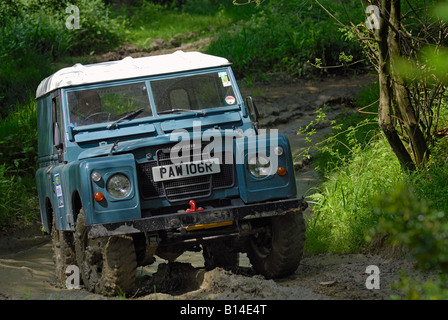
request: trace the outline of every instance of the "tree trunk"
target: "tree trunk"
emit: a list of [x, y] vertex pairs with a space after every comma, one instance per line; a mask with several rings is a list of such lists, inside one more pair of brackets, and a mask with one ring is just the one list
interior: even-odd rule
[[388, 40], [388, 32], [389, 28], [387, 22], [389, 19], [389, 15], [391, 8], [391, 0], [382, 0], [380, 24], [380, 28], [375, 31], [375, 38], [378, 43], [378, 56], [379, 66], [378, 70], [379, 78], [380, 100], [378, 114], [379, 112], [379, 126], [384, 133], [393, 151], [396, 155], [402, 167], [408, 170], [415, 170], [415, 166], [410, 155], [403, 144], [392, 122], [391, 112], [392, 98], [393, 97], [392, 84], [390, 70], [390, 60]]
[[394, 69], [396, 62], [402, 55], [400, 43], [400, 36], [399, 34], [401, 22], [400, 23], [401, 15], [400, 0], [392, 0], [389, 20], [392, 27], [390, 31], [390, 49], [392, 82], [395, 93], [397, 105], [402, 118], [404, 129], [409, 137], [411, 146], [414, 154], [414, 160], [417, 166], [424, 163], [429, 155], [428, 147], [423, 133], [419, 127], [414, 108], [409, 97], [409, 91], [405, 84], [404, 80]]

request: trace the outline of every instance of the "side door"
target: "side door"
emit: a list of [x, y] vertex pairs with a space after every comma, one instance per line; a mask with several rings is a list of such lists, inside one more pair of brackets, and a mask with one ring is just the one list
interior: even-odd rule
[[55, 215], [56, 227], [60, 230], [66, 230], [70, 228], [68, 226], [66, 205], [64, 197], [64, 182], [69, 178], [64, 175], [64, 168], [65, 164], [64, 159], [65, 148], [63, 118], [60, 93], [57, 91], [51, 95], [52, 122], [53, 142], [53, 154], [51, 158], [51, 169], [48, 173], [52, 182], [53, 196], [53, 210]]

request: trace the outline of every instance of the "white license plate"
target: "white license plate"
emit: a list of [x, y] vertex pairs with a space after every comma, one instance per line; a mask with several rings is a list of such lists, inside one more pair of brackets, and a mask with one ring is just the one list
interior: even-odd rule
[[168, 165], [153, 167], [152, 172], [154, 181], [164, 181], [183, 178], [220, 173], [219, 158], [211, 158], [211, 159], [189, 162], [185, 163]]

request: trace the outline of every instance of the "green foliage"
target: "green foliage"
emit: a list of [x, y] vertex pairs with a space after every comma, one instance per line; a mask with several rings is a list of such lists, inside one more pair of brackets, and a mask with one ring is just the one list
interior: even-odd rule
[[36, 169], [37, 161], [37, 124], [36, 103], [31, 97], [30, 102], [22, 106], [16, 106], [15, 110], [9, 113], [7, 117], [0, 122], [0, 164], [7, 164], [11, 171], [18, 175], [28, 174], [33, 175]]
[[4, 164], [0, 164], [0, 227], [4, 227], [19, 223], [29, 223], [35, 221], [38, 217], [38, 201], [35, 193], [34, 180], [31, 185], [30, 181], [25, 181], [18, 176], [10, 174], [9, 168]]
[[[340, 33], [335, 23], [314, 1], [308, 0], [300, 1], [271, 1], [258, 6], [259, 12], [247, 20], [242, 21], [220, 32], [208, 49], [208, 53], [224, 56], [233, 62], [233, 68], [239, 76], [252, 73], [261, 73], [274, 70], [279, 71], [285, 71], [293, 75], [305, 75], [312, 72], [308, 62], [318, 59], [322, 62], [323, 66], [340, 65], [340, 53], [345, 51], [345, 57], [352, 56], [352, 59], [357, 59], [362, 54], [357, 44], [342, 41]], [[359, 15], [359, 2], [355, 1], [336, 2], [332, 1], [322, 1], [339, 19], [344, 19], [345, 12], [352, 12], [352, 16], [361, 18], [365, 15]]]
[[412, 186], [415, 192], [423, 201], [427, 201], [431, 203], [431, 207], [439, 211], [448, 212], [448, 193], [446, 189], [446, 184], [448, 177], [448, 165], [447, 161], [448, 143], [448, 138], [446, 137], [437, 142], [437, 143], [431, 150], [431, 156], [427, 166], [419, 171], [408, 176], [408, 180]]
[[[57, 4], [50, 1], [35, 1], [19, 2], [14, 5], [3, 4], [0, 8], [0, 14], [2, 18], [2, 36], [0, 40], [0, 57], [7, 57], [12, 58], [28, 52], [35, 54], [56, 58], [66, 54], [85, 54], [93, 50], [104, 51], [117, 44], [123, 34], [123, 23], [111, 18], [109, 8], [100, 0], [77, 0], [75, 1], [63, 1]], [[80, 28], [69, 30], [65, 24], [70, 14], [64, 11], [69, 4], [79, 6]]]
[[[104, 1], [100, 0], [79, 0], [75, 1], [70, 1], [70, 4], [79, 6], [80, 15], [80, 29], [66, 30], [69, 34], [73, 34], [74, 39], [69, 51], [70, 54], [90, 54], [94, 52], [99, 53], [108, 51], [118, 45], [125, 37], [126, 19], [120, 16], [114, 18], [109, 7], [105, 5]], [[68, 14], [63, 15], [64, 23]]]
[[21, 106], [16, 106], [14, 112], [9, 113], [7, 117], [0, 122], [0, 226], [5, 226], [10, 225], [19, 221], [24, 223], [35, 221], [38, 217], [38, 203], [34, 175], [37, 165], [37, 122], [36, 105], [34, 100], [30, 98], [31, 103]]
[[446, 213], [435, 209], [430, 202], [424, 199], [404, 185], [396, 185], [395, 188], [386, 193], [380, 194], [374, 203], [374, 212], [379, 218], [378, 224], [374, 229], [374, 234], [382, 233], [389, 235], [389, 241], [394, 244], [403, 246], [409, 248], [419, 267], [426, 270], [438, 268], [446, 274], [448, 271], [448, 253], [446, 249], [448, 242], [447, 234], [448, 230], [447, 218]]
[[[378, 90], [377, 82], [372, 85], [365, 87], [358, 95], [354, 102], [359, 108], [361, 112], [354, 112], [347, 114], [342, 114], [331, 122], [332, 127], [332, 131], [330, 136], [324, 140], [310, 147], [303, 152], [305, 158], [312, 149], [317, 149], [316, 162], [316, 170], [320, 172], [324, 176], [342, 166], [351, 160], [357, 151], [363, 149], [379, 132], [376, 110], [377, 110]], [[298, 134], [307, 134], [306, 141], [312, 142], [308, 138], [315, 133], [314, 127], [322, 122], [328, 121], [323, 110], [317, 110], [316, 117], [308, 126], [299, 130]]]
[[441, 1], [435, 5], [434, 6], [432, 10], [432, 16], [436, 17], [438, 19], [445, 20], [443, 21], [448, 21], [448, 3], [446, 0], [445, 2]]
[[[230, 0], [224, 1], [200, 0], [194, 0], [172, 6], [165, 4], [158, 4], [148, 1], [144, 1], [137, 6], [131, 7], [129, 36], [128, 37], [131, 42], [141, 48], [146, 49], [151, 49], [151, 43], [161, 39], [169, 43], [178, 44], [197, 39], [199, 37], [212, 36], [214, 31], [226, 27], [235, 21], [243, 19], [249, 16], [253, 10], [251, 7], [246, 7], [236, 8]], [[172, 21], [176, 21], [175, 25]]]
[[[404, 294], [404, 299], [409, 300], [448, 300], [448, 279], [446, 275], [440, 275], [432, 279], [425, 281], [422, 279], [416, 279], [402, 272], [400, 279], [395, 287], [401, 290]], [[394, 297], [393, 295], [392, 299], [397, 299], [400, 297]]]
[[54, 66], [52, 66], [50, 60], [46, 57], [30, 51], [22, 54], [13, 59], [9, 57], [0, 58], [0, 118], [6, 116], [8, 112], [13, 111], [14, 106], [25, 103], [29, 96], [34, 93], [38, 85], [43, 78], [56, 71]]
[[329, 174], [327, 180], [319, 187], [317, 192], [308, 197], [311, 199], [313, 213], [307, 222], [307, 237], [306, 250], [310, 252], [319, 252], [350, 253], [358, 251], [365, 243], [365, 232], [377, 224], [378, 218], [371, 209], [370, 205], [372, 198], [376, 196], [379, 191], [390, 191], [396, 183], [403, 178], [399, 164], [394, 158], [387, 141], [379, 135], [365, 145], [358, 144], [351, 152], [351, 160], [345, 163]]
[[[33, 93], [41, 80], [57, 70], [51, 63], [65, 55], [82, 54], [105, 51], [115, 46], [122, 40], [124, 33], [124, 20], [120, 21], [116, 18], [111, 18], [108, 7], [100, 0], [55, 1], [51, 0], [31, 0], [27, 1], [5, 2], [0, 3], [0, 30], [1, 34], [0, 45], [0, 116], [5, 116], [17, 102], [24, 103], [29, 93]], [[80, 11], [80, 29], [67, 30], [65, 23], [70, 14], [66, 13], [65, 9], [69, 4], [78, 6]]]
[[448, 243], [447, 235], [448, 231], [448, 195], [446, 191], [446, 182], [448, 178], [448, 164], [446, 160], [446, 138], [443, 147], [444, 153], [437, 155], [432, 154], [432, 162], [428, 169], [422, 172], [415, 173], [406, 180], [406, 185], [402, 184], [396, 186], [391, 192], [379, 196], [372, 202], [373, 209], [379, 218], [379, 223], [370, 230], [370, 235], [387, 234], [389, 243], [407, 248], [411, 257], [416, 261], [418, 267], [423, 270], [434, 270], [439, 274], [424, 282], [420, 279], [415, 279], [403, 274], [397, 286], [405, 295], [405, 299], [447, 299], [448, 261], [448, 254], [446, 250]]

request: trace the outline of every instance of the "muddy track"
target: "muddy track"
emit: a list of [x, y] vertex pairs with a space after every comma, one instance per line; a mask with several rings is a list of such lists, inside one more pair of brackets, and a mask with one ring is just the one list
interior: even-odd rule
[[[238, 269], [230, 271], [219, 269], [205, 272], [202, 253], [186, 252], [175, 263], [169, 264], [159, 258], [154, 265], [137, 269], [137, 284], [135, 292], [128, 299], [160, 300], [165, 299], [224, 299], [228, 300], [261, 299], [283, 300], [372, 299], [388, 299], [392, 294], [400, 295], [389, 286], [398, 280], [402, 269], [411, 275], [418, 275], [412, 264], [402, 259], [390, 258], [380, 255], [335, 255], [329, 254], [304, 257], [299, 267], [293, 275], [279, 280], [267, 280], [260, 276], [255, 275], [245, 255], [240, 255], [240, 265]], [[365, 75], [354, 77], [346, 77], [312, 81], [299, 80], [267, 85], [259, 85], [241, 90], [244, 96], [253, 95], [262, 116], [261, 126], [265, 128], [275, 128], [289, 137], [294, 155], [298, 154], [307, 147], [302, 136], [296, 134], [299, 128], [309, 123], [314, 118], [314, 111], [325, 105], [331, 106], [330, 118], [345, 112], [355, 112], [351, 102], [362, 86], [372, 81], [372, 76]], [[42, 234], [37, 226], [29, 232], [3, 234], [0, 238], [0, 299], [116, 299], [90, 293], [83, 289], [71, 290], [55, 286], [55, 278], [50, 238]], [[298, 158], [296, 165], [296, 177], [299, 197], [305, 196], [311, 192], [313, 187], [319, 185], [320, 179], [313, 169], [312, 163], [303, 162]], [[366, 284], [369, 275], [365, 269], [372, 264], [378, 267], [380, 284], [379, 289], [367, 289]], [[329, 130], [329, 126], [321, 126], [315, 139], [322, 139]]]
[[[137, 275], [136, 289], [128, 299], [149, 300], [167, 300], [171, 299], [188, 300], [318, 300], [345, 299], [353, 300], [366, 299], [389, 299], [391, 295], [400, 295], [399, 291], [392, 289], [391, 285], [398, 281], [402, 270], [414, 277], [422, 275], [414, 269], [413, 264], [403, 259], [393, 259], [378, 255], [339, 255], [327, 254], [304, 257], [299, 267], [293, 275], [282, 279], [269, 280], [254, 274], [244, 256], [237, 270], [227, 271], [218, 268], [211, 271], [204, 271], [201, 253], [187, 253], [180, 257], [179, 261], [168, 264], [162, 260], [151, 266], [138, 268]], [[0, 299], [89, 300], [118, 299], [91, 293], [83, 289], [71, 290], [56, 286], [50, 241], [27, 250], [0, 258]], [[379, 289], [369, 289], [365, 286], [369, 276], [366, 270], [369, 265], [376, 265], [380, 271], [379, 280]]]

